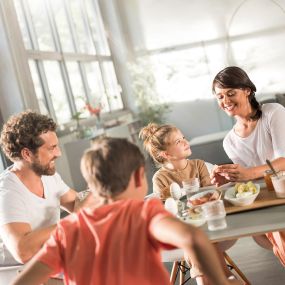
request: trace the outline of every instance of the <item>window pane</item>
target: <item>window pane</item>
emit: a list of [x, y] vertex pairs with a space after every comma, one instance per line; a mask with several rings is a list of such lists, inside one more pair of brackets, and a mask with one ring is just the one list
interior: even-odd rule
[[23, 11], [21, 7], [20, 0], [14, 0], [14, 2], [18, 19], [18, 20], [20, 27], [22, 35], [22, 36], [24, 43], [26, 49], [32, 49], [31, 41], [29, 35], [26, 23], [25, 18]]
[[44, 96], [40, 80], [37, 68], [36, 67], [36, 62], [33, 60], [29, 60], [29, 64], [30, 70], [32, 77], [36, 94], [38, 101], [41, 113], [43, 114], [47, 114], [49, 113]]
[[103, 25], [102, 18], [97, 1], [95, 0], [88, 0], [84, 3], [86, 3], [86, 8], [88, 16], [88, 20], [90, 25], [93, 40], [95, 43], [97, 54], [104, 55], [110, 55], [110, 52], [109, 47], [107, 41], [105, 30]]
[[79, 51], [79, 52], [84, 53], [88, 53], [93, 54], [95, 53], [95, 49], [93, 44], [91, 38], [90, 34], [87, 28], [87, 24], [83, 14], [82, 13], [81, 1], [75, 0], [69, 0], [68, 3], [70, 5], [71, 15], [71, 19], [72, 19], [75, 30], [75, 32], [77, 36], [76, 40], [78, 45]]
[[122, 93], [121, 86], [118, 84], [113, 64], [112, 62], [106, 62], [104, 63], [103, 64], [103, 70], [105, 78], [105, 81], [106, 91], [111, 111], [112, 110], [114, 110], [123, 109], [123, 105], [121, 97], [121, 91]]
[[80, 73], [79, 66], [77, 62], [67, 62], [66, 65], [71, 86], [75, 102], [76, 108], [78, 112], [83, 112], [86, 114], [84, 115], [89, 115], [87, 111], [84, 108], [86, 100], [86, 96], [84, 90], [82, 80]]
[[[195, 99], [198, 98], [205, 98], [211, 96], [211, 89], [210, 87], [211, 77], [209, 73], [209, 67], [208, 58], [206, 55], [206, 51], [203, 46], [201, 47], [193, 48], [186, 50], [170, 52], [152, 56], [152, 61], [155, 67], [149, 72], [154, 72], [156, 83], [155, 83], [158, 93], [163, 101], [176, 102]], [[152, 66], [146, 66], [146, 69], [152, 69]], [[208, 82], [210, 84], [204, 84]]]
[[52, 36], [51, 30], [46, 9], [45, 2], [44, 0], [36, 0], [38, 1], [31, 0], [27, 0], [27, 1], [29, 5], [29, 9], [31, 13], [32, 21], [36, 35], [38, 44], [39, 50], [50, 51], [54, 51], [55, 49], [54, 42]]
[[92, 63], [88, 63], [84, 64], [85, 69], [88, 83], [88, 86], [90, 94], [90, 102], [94, 107], [99, 105], [100, 103], [102, 106], [102, 112], [108, 112], [110, 111], [103, 82], [100, 70], [99, 65], [96, 61]]
[[69, 107], [67, 96], [61, 74], [59, 64], [58, 62], [48, 61], [44, 61], [44, 65], [45, 73], [47, 78], [49, 90], [49, 95], [50, 95], [55, 112], [57, 119], [58, 124], [62, 124], [70, 121], [71, 117], [71, 113]]
[[278, 35], [266, 35], [266, 37], [257, 37], [253, 39], [247, 39], [236, 41], [232, 43], [232, 49], [235, 60], [240, 63], [238, 65], [242, 67], [251, 74], [253, 82], [256, 84], [258, 93], [276, 93], [280, 92], [283, 93], [285, 89], [285, 80], [284, 82], [285, 66], [284, 50], [285, 42], [285, 33], [281, 33]]
[[245, 1], [233, 18], [229, 33], [230, 38], [236, 36], [232, 39], [231, 44], [234, 62], [239, 66], [243, 67], [250, 75], [257, 88], [257, 92], [260, 94], [284, 92], [285, 86], [284, 78], [285, 68], [285, 59], [284, 54], [285, 36], [284, 27], [285, 25], [284, 8], [275, 1], [257, 0], [253, 1]]
[[50, 0], [54, 16], [56, 23], [58, 33], [60, 40], [62, 50], [66, 52], [74, 52], [74, 47], [70, 30], [69, 24], [67, 19], [66, 12], [63, 1], [54, 0]]

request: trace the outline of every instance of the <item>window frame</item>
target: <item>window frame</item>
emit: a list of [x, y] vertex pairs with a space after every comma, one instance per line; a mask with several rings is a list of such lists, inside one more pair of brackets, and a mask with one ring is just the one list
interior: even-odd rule
[[[96, 41], [93, 36], [91, 24], [88, 20], [89, 16], [86, 10], [86, 2], [82, 1], [81, 12], [85, 20], [85, 27], [90, 35], [96, 54], [91, 54], [79, 52], [79, 48], [76, 44], [76, 34], [75, 30], [72, 26], [70, 15], [67, 19], [72, 38], [72, 42], [74, 47], [74, 52], [64, 52], [62, 49], [58, 32], [56, 28], [56, 21], [52, 12], [53, 9], [49, 0], [42, 0], [44, 1], [51, 32], [52, 39], [55, 47], [55, 51], [47, 51], [39, 50], [36, 33], [32, 21], [32, 17], [28, 5], [24, 5], [27, 0], [17, 0], [21, 5], [22, 12], [24, 16], [25, 25], [28, 32], [30, 44], [33, 49], [28, 49], [24, 46], [27, 59], [27, 61], [34, 61], [40, 82], [40, 84], [43, 94], [46, 108], [51, 116], [57, 121], [56, 114], [49, 92], [48, 82], [46, 77], [43, 63], [45, 60], [58, 62], [60, 69], [61, 75], [63, 79], [64, 87], [68, 102], [68, 106], [72, 116], [81, 110], [77, 110], [71, 84], [69, 80], [68, 71], [66, 66], [66, 62], [71, 61], [78, 64], [81, 79], [84, 91], [84, 97], [88, 104], [91, 100], [91, 96], [89, 90], [87, 76], [84, 63], [98, 63], [99, 69], [101, 73], [102, 82], [104, 87], [104, 92], [109, 111], [103, 113], [103, 118], [119, 112], [125, 111], [123, 92], [118, 91], [117, 96], [120, 96], [124, 107], [111, 110], [111, 103], [108, 94], [108, 83], [103, 66], [105, 62], [111, 62], [116, 70], [115, 63], [110, 48], [107, 37], [106, 39], [108, 50], [111, 55], [98, 54], [99, 48]], [[101, 16], [100, 22], [103, 22], [103, 15], [97, 2], [91, 1], [94, 8], [94, 15]], [[68, 16], [67, 6], [68, 8], [67, 1], [63, 0], [65, 8], [65, 12]], [[116, 74], [116, 82], [120, 87], [119, 78]], [[98, 33], [102, 33], [104, 31], [99, 30]], [[91, 117], [87, 117], [87, 121], [89, 121]], [[15, 6], [14, 5], [15, 13], [17, 15]], [[98, 26], [103, 26], [98, 22]], [[24, 43], [23, 35], [21, 39]], [[67, 125], [70, 123], [65, 123], [62, 125]], [[16, 16], [18, 26], [18, 18]], [[36, 101], [37, 100], [36, 93], [35, 93]], [[71, 117], [69, 121], [73, 121]], [[85, 120], [82, 120], [83, 125]]]

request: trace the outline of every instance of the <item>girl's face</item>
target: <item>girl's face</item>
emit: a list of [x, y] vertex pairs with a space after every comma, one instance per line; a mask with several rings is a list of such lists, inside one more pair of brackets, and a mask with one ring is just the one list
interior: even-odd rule
[[189, 143], [181, 132], [180, 130], [174, 130], [170, 135], [168, 140], [168, 144], [167, 148], [165, 152], [166, 158], [169, 160], [177, 160], [184, 159], [191, 155], [191, 151]]
[[243, 89], [227, 88], [223, 88], [215, 87], [215, 95], [220, 108], [226, 112], [229, 116], [244, 115], [242, 114], [248, 115], [244, 113], [251, 110], [251, 108], [248, 109], [250, 106], [249, 102], [248, 97], [250, 94], [250, 89]]

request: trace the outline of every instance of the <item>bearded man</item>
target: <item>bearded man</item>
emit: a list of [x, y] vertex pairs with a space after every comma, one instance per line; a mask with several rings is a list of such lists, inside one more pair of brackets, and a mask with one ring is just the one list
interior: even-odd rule
[[[10, 117], [8, 121], [4, 124], [0, 139], [1, 146], [4, 154], [14, 163], [0, 175], [0, 265], [13, 265], [21, 263], [25, 263], [34, 256], [49, 237], [57, 222], [60, 218], [60, 207], [64, 208], [66, 211], [71, 212], [83, 205], [78, 202], [77, 193], [65, 184], [55, 169], [55, 161], [61, 154], [56, 133], [56, 123], [49, 117], [30, 111], [26, 111], [17, 115]], [[84, 204], [86, 204], [88, 199], [86, 199]]]

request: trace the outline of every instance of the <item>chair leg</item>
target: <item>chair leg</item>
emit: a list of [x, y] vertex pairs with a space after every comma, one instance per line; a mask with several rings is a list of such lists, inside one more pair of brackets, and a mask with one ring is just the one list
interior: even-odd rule
[[181, 268], [185, 267], [185, 261], [181, 261], [180, 278], [179, 285], [180, 285], [184, 284], [185, 280], [185, 273], [183, 269]]
[[173, 262], [173, 264], [170, 277], [170, 284], [173, 285], [174, 285], [177, 277], [178, 269], [178, 261], [174, 261], [176, 262]]
[[242, 272], [234, 262], [228, 255], [225, 251], [224, 253], [224, 257], [226, 261], [236, 272], [239, 276], [244, 282], [245, 285], [251, 285], [251, 283], [250, 282]]

